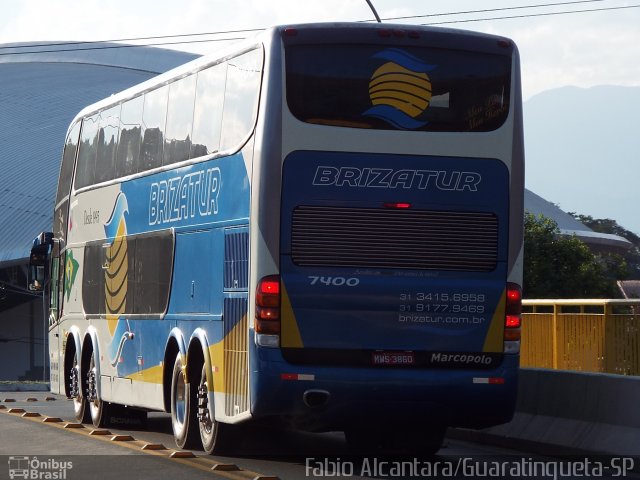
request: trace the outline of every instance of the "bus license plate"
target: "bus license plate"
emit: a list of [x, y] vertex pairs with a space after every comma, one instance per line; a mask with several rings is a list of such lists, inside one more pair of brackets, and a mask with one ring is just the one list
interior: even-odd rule
[[379, 351], [372, 353], [372, 363], [375, 365], [407, 366], [415, 365], [415, 359], [414, 352], [389, 352]]

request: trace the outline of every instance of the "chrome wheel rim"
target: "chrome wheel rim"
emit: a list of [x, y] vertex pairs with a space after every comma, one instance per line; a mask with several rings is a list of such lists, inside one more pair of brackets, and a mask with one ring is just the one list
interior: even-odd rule
[[174, 394], [174, 410], [176, 423], [180, 430], [184, 428], [186, 417], [186, 412], [187, 392], [184, 374], [180, 372], [177, 379]]
[[91, 410], [91, 414], [94, 419], [98, 416], [100, 405], [100, 400], [97, 393], [97, 368], [96, 368], [94, 355], [92, 353], [90, 364], [87, 381], [87, 387], [88, 399]]
[[70, 395], [73, 400], [74, 410], [76, 414], [82, 409], [83, 404], [83, 400], [82, 393], [80, 387], [80, 367], [77, 360], [77, 356], [74, 356], [74, 362], [73, 366], [71, 370], [70, 381]]
[[201, 432], [207, 436], [213, 435], [213, 423], [209, 407], [208, 396], [208, 390], [206, 378], [206, 373], [203, 369], [198, 390], [198, 416]]

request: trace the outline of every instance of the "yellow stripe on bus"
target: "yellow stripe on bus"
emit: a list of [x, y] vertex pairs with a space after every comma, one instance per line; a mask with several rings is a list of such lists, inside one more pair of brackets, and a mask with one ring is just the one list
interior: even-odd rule
[[126, 377], [126, 378], [131, 380], [157, 384], [163, 384], [163, 365], [161, 364], [140, 371], [130, 375]]
[[297, 322], [284, 282], [281, 282], [281, 347], [300, 348], [304, 348]]
[[489, 327], [483, 348], [483, 352], [494, 352], [499, 353], [503, 352], [504, 346], [504, 333], [506, 290], [504, 290], [497, 306]]

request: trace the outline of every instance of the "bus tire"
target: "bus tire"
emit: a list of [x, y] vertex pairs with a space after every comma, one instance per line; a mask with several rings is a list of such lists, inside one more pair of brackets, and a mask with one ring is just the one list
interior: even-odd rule
[[209, 403], [209, 395], [206, 365], [203, 364], [199, 381], [199, 385], [197, 394], [198, 400], [198, 422], [201, 442], [204, 451], [210, 454], [219, 454], [228, 450], [232, 426], [215, 421], [215, 407]]
[[111, 412], [111, 404], [102, 400], [98, 393], [97, 383], [99, 379], [98, 373], [95, 360], [95, 352], [92, 350], [89, 367], [87, 374], [87, 400], [89, 408], [91, 421], [96, 428], [104, 427], [108, 425]]
[[196, 388], [192, 388], [192, 383], [187, 383], [186, 368], [182, 355], [178, 352], [175, 359], [171, 383], [171, 413], [172, 427], [175, 440], [177, 446], [182, 449], [198, 449], [199, 439], [199, 432], [197, 414], [197, 403]]
[[68, 371], [67, 383], [69, 391], [68, 397], [73, 401], [74, 416], [77, 421], [84, 423], [88, 423], [90, 419], [89, 409], [87, 407], [87, 402], [83, 393], [82, 382], [82, 375], [80, 363], [80, 355], [77, 349], [73, 348], [72, 352], [69, 352], [70, 357], [70, 368]]

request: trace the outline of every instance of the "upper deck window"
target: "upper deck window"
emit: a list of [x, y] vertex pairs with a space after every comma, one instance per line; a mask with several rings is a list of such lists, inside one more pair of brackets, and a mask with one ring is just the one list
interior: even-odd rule
[[286, 83], [288, 105], [293, 115], [304, 122], [345, 127], [397, 130], [465, 132], [470, 131], [479, 132], [495, 130], [505, 122], [509, 112], [511, 69], [511, 56], [466, 51], [418, 47], [387, 47], [379, 45], [289, 45], [286, 50]]
[[[137, 174], [141, 174], [189, 160], [206, 157], [222, 150], [232, 153], [241, 147], [251, 134], [256, 122], [264, 58], [262, 48], [255, 48], [199, 70], [115, 104], [83, 118], [74, 186], [78, 189]], [[69, 153], [72, 162], [75, 154], [75, 147]]]

